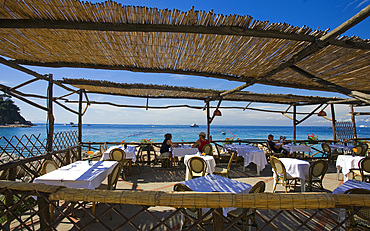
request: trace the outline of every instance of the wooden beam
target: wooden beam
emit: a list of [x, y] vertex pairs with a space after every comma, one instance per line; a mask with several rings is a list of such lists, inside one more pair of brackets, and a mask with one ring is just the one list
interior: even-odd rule
[[[38, 73], [27, 68], [21, 66], [15, 62], [13, 61], [9, 61], [1, 57], [0, 58], [0, 63], [1, 63], [14, 69], [21, 71], [37, 78], [38, 79], [42, 79], [48, 81], [48, 78], [45, 76], [47, 75], [42, 75]], [[65, 86], [62, 84], [56, 81], [55, 80], [55, 84], [69, 91], [75, 92], [74, 91], [74, 90]]]
[[31, 101], [16, 94], [9, 90], [9, 88], [1, 84], [0, 85], [0, 90], [12, 96], [29, 104], [45, 111], [48, 111], [48, 108], [45, 107], [35, 103]]
[[[283, 39], [297, 41], [315, 42], [317, 38], [312, 35], [292, 33], [282, 31], [270, 30], [251, 29], [240, 26], [210, 26], [188, 25], [149, 24], [129, 23], [90, 22], [76, 21], [37, 19], [0, 19], [0, 28], [4, 28], [45, 29], [64, 29], [77, 30], [100, 31], [132, 32], [158, 32], [181, 33], [209, 34], [253, 37], [270, 38]], [[370, 49], [370, 44], [365, 42], [333, 40], [328, 42], [334, 45], [343, 47], [361, 49]]]
[[[80, 146], [83, 143], [82, 142], [82, 125], [83, 121], [82, 109], [83, 91], [84, 90], [79, 90], [79, 98], [78, 115], [78, 140]], [[81, 160], [82, 158], [81, 146], [80, 147], [79, 145], [78, 151], [78, 159]]]
[[325, 80], [317, 77], [310, 73], [294, 65], [288, 67], [295, 71], [321, 85], [328, 88], [329, 90], [338, 92], [365, 102], [370, 104], [370, 95], [357, 91], [353, 91]]
[[329, 41], [334, 39], [338, 36], [365, 19], [370, 15], [370, 5], [362, 10], [357, 14], [327, 34], [323, 36], [313, 43], [300, 51], [287, 60], [283, 61], [281, 65], [274, 69], [268, 72], [263, 75], [258, 77], [259, 80], [266, 78], [268, 78], [285, 69], [288, 67], [293, 65], [307, 57], [324, 48], [330, 45]]
[[353, 126], [353, 130], [354, 138], [358, 138], [357, 137], [356, 125], [354, 112], [353, 105], [350, 105], [351, 113], [351, 119]]
[[77, 115], [80, 113], [70, 108], [55, 100], [53, 101], [60, 106], [68, 111], [69, 111]]
[[179, 70], [167, 68], [148, 68], [129, 66], [115, 65], [117, 66], [99, 64], [83, 63], [52, 62], [48, 63], [44, 62], [36, 62], [24, 60], [14, 60], [13, 62], [19, 64], [36, 66], [49, 67], [54, 67], [58, 68], [61, 67], [84, 68], [92, 69], [115, 70], [123, 70], [135, 72], [152, 73], [163, 73], [184, 75], [197, 76], [222, 79], [230, 81], [243, 82], [247, 83], [252, 84], [258, 83], [266, 85], [286, 87], [311, 90], [328, 91], [328, 89], [324, 87], [311, 87], [303, 84], [299, 84], [290, 82], [278, 81], [262, 77], [252, 76], [234, 76], [225, 74], [208, 72], [204, 72], [188, 70]]
[[226, 95], [231, 94], [237, 91], [240, 91], [249, 86], [254, 85], [250, 83], [246, 83], [242, 85], [233, 89], [226, 91], [221, 93], [220, 96], [222, 97]]
[[10, 88], [10, 90], [12, 90], [22, 87], [38, 80], [41, 80], [39, 78], [36, 78], [32, 79], [28, 81], [22, 83], [14, 87]]
[[305, 117], [299, 121], [297, 121], [297, 124], [300, 124], [301, 123], [313, 115], [322, 105], [323, 104], [320, 105], [317, 107], [312, 111]]

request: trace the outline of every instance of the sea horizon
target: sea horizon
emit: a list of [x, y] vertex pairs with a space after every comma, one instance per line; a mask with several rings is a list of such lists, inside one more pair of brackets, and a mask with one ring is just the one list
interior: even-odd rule
[[[122, 124], [112, 123], [106, 124], [102, 123], [96, 124], [89, 124], [87, 123], [82, 125], [82, 138], [83, 142], [123, 142], [139, 142], [143, 139], [150, 139], [154, 142], [162, 142], [166, 133], [171, 133], [173, 137], [173, 142], [195, 142], [198, 138], [198, 133], [207, 131], [207, 126], [199, 123], [199, 127], [190, 127], [190, 125], [169, 125], [147, 124]], [[241, 140], [254, 139], [266, 140], [269, 134], [273, 134], [277, 140], [280, 136], [286, 136], [288, 140], [292, 140], [293, 132], [293, 126], [281, 126], [241, 125], [211, 125], [210, 130], [213, 140], [223, 140], [227, 138], [232, 138]], [[15, 135], [19, 137], [23, 135], [40, 134], [45, 139], [47, 132], [47, 124], [35, 123], [36, 126], [28, 127], [4, 127], [0, 128], [0, 136], [8, 138]], [[333, 139], [333, 135], [331, 126], [303, 126], [297, 126], [296, 140], [306, 140], [308, 135], [314, 134], [320, 140], [329, 140]], [[68, 131], [77, 131], [79, 127], [73, 127], [68, 123], [55, 123], [54, 133]], [[366, 138], [370, 137], [370, 127], [357, 127], [357, 133], [359, 138]]]

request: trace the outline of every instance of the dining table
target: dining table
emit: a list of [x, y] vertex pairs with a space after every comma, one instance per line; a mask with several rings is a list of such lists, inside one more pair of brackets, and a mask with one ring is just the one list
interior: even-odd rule
[[223, 147], [224, 151], [235, 151], [237, 155], [243, 157], [244, 160], [243, 171], [245, 171], [245, 167], [252, 163], [256, 164], [257, 170], [257, 175], [260, 175], [260, 173], [265, 167], [268, 164], [266, 158], [264, 151], [260, 150], [258, 147], [244, 144], [224, 144]]
[[214, 157], [209, 155], [201, 155], [201, 154], [199, 151], [197, 154], [193, 155], [185, 155], [184, 158], [184, 162], [186, 170], [185, 180], [189, 180], [191, 176], [190, 175], [190, 171], [188, 167], [187, 163], [191, 157], [197, 156], [202, 158], [206, 162], [207, 166], [206, 172], [209, 174], [213, 174], [213, 173], [215, 170], [216, 163]]
[[[301, 182], [301, 192], [305, 192], [305, 181], [306, 177], [309, 173], [309, 170], [310, 164], [308, 161], [292, 158], [279, 158], [279, 159], [285, 167], [287, 175], [288, 176], [296, 178], [299, 178]], [[274, 172], [273, 176], [275, 180], [277, 176], [275, 172]], [[276, 182], [276, 181], [277, 180], [273, 181]]]
[[75, 162], [57, 169], [34, 179], [33, 183], [41, 183], [49, 185], [59, 186], [63, 186], [69, 188], [73, 188], [94, 189], [100, 186], [101, 184], [108, 176], [113, 170], [118, 163], [117, 161], [77, 161]]
[[340, 185], [340, 186], [333, 190], [332, 194], [342, 194], [348, 190], [350, 189], [357, 188], [370, 190], [370, 183], [354, 180], [347, 180], [347, 181]]
[[177, 147], [169, 149], [172, 151], [172, 156], [175, 157], [184, 157], [186, 155], [193, 155], [198, 153], [199, 152], [198, 148], [192, 148], [192, 146], [190, 145], [180, 145]]
[[110, 151], [116, 148], [119, 148], [123, 150], [126, 154], [126, 159], [131, 160], [134, 164], [136, 161], [136, 157], [135, 153], [136, 151], [136, 147], [132, 145], [126, 147], [126, 149], [124, 145], [120, 145], [116, 146], [112, 146], [107, 150], [104, 152], [100, 160], [106, 160], [110, 159], [109, 155]]
[[329, 144], [329, 148], [330, 147], [332, 151], [339, 150], [341, 150], [342, 155], [343, 154], [347, 153], [351, 154], [354, 146], [352, 145], [335, 144], [334, 144]]
[[297, 145], [289, 143], [290, 144], [286, 144], [282, 145], [282, 148], [288, 152], [288, 153], [292, 154], [296, 152], [305, 152], [309, 154], [311, 153], [311, 147], [309, 146], [301, 145]]
[[[205, 176], [185, 181], [180, 183], [185, 185], [195, 192], [222, 192], [227, 193], [244, 194], [248, 194], [252, 187], [252, 185], [234, 180], [217, 175], [207, 175]], [[223, 215], [226, 216], [228, 212], [234, 209], [230, 207], [231, 208], [223, 208]]]
[[359, 161], [364, 158], [364, 156], [360, 156], [344, 155], [338, 155], [336, 163], [337, 173], [337, 180], [339, 180], [339, 175], [341, 170], [342, 171], [344, 178], [343, 176], [343, 181], [347, 181], [348, 179], [348, 174], [350, 173], [350, 169], [355, 168], [359, 168], [358, 165]]

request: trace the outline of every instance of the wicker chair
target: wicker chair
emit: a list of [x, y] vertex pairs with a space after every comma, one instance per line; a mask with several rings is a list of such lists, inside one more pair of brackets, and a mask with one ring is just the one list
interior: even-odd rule
[[[370, 210], [367, 206], [366, 208], [360, 208], [360, 209], [355, 215], [354, 212], [355, 208], [350, 208], [345, 210], [348, 216], [352, 216], [352, 218], [350, 218], [350, 227], [351, 229], [355, 228], [355, 230], [370, 230]], [[370, 194], [370, 190], [363, 189], [359, 188], [354, 188], [348, 190], [343, 193], [346, 194]]]
[[312, 162], [309, 169], [309, 174], [310, 175], [306, 176], [306, 182], [309, 190], [312, 191], [312, 187], [315, 185], [316, 185], [322, 189], [323, 190], [324, 190], [322, 182], [325, 175], [328, 169], [328, 162], [324, 160], [319, 160]]
[[275, 153], [273, 149], [271, 147], [267, 141], [266, 144], [266, 145], [268, 149], [268, 152], [266, 154], [267, 159], [268, 159], [272, 156], [274, 156], [278, 158], [280, 157], [284, 157], [284, 154], [280, 153]]
[[275, 156], [271, 156], [270, 158], [270, 162], [276, 175], [275, 183], [274, 185], [273, 192], [275, 192], [277, 184], [281, 184], [284, 185], [285, 189], [286, 194], [287, 193], [287, 189], [290, 185], [290, 184], [293, 180], [295, 184], [294, 184], [296, 187], [296, 183], [299, 178], [289, 177], [287, 176], [285, 167], [283, 163], [277, 158]]
[[366, 157], [366, 158], [361, 159], [358, 164], [359, 168], [350, 169], [350, 174], [354, 175], [353, 176], [353, 179], [358, 180], [365, 182], [367, 181], [368, 183], [370, 180], [370, 157]]
[[323, 157], [329, 158], [328, 159], [328, 161], [332, 162], [336, 161], [337, 157], [338, 157], [339, 153], [335, 152], [332, 152], [331, 147], [330, 149], [329, 143], [322, 143], [321, 145], [323, 152]]
[[228, 163], [227, 168], [217, 167], [216, 165], [215, 170], [213, 173], [214, 174], [224, 176], [228, 178], [230, 178], [230, 175], [229, 174], [232, 162], [236, 154], [234, 151], [232, 155], [230, 158]]
[[204, 176], [208, 173], [206, 172], [207, 168], [207, 165], [203, 158], [195, 156], [189, 159], [187, 163], [190, 175], [190, 179], [196, 178], [199, 177]]
[[206, 155], [213, 155], [213, 148], [211, 144], [207, 144], [203, 146], [202, 151], [204, 153], [206, 153]]
[[43, 175], [53, 171], [57, 169], [58, 169], [58, 167], [55, 163], [54, 161], [50, 160], [46, 160], [43, 164], [41, 168], [41, 175]]
[[[41, 175], [43, 175], [53, 171], [57, 169], [58, 169], [58, 167], [55, 163], [55, 162], [51, 160], [47, 160], [42, 164], [41, 171]], [[51, 215], [52, 220], [54, 220], [54, 207], [56, 207], [58, 203], [59, 202], [55, 203], [54, 201], [50, 204], [49, 208], [50, 212], [50, 217]]]
[[353, 154], [357, 156], [364, 156], [366, 151], [364, 146], [362, 145], [356, 145], [353, 150]]
[[[251, 209], [239, 208], [236, 209], [229, 212], [228, 212], [227, 216], [232, 218], [233, 219], [239, 218], [241, 215], [242, 225], [242, 230], [245, 230], [246, 223], [248, 226], [250, 222], [248, 221], [251, 221], [251, 226], [255, 226], [258, 231], [258, 226], [255, 219], [255, 215]], [[249, 193], [263, 193], [265, 190], [265, 182], [263, 181], [259, 181], [253, 186]]]
[[[200, 208], [184, 208], [183, 210], [182, 208], [182, 213], [185, 214], [184, 219], [184, 227], [188, 223], [187, 220], [189, 218], [196, 220], [202, 216], [202, 209]], [[176, 185], [175, 183], [173, 190], [177, 192], [185, 192], [187, 191], [190, 192], [194, 191], [187, 186], [183, 184], [179, 183], [177, 183]], [[212, 215], [213, 214], [211, 214], [207, 216], [202, 220], [203, 222], [203, 223], [211, 221]]]
[[130, 161], [126, 160], [126, 154], [122, 149], [118, 148], [115, 148], [111, 150], [109, 154], [109, 159], [112, 160], [120, 162], [122, 166], [122, 175], [124, 180], [126, 180], [125, 175], [126, 168], [128, 167]]

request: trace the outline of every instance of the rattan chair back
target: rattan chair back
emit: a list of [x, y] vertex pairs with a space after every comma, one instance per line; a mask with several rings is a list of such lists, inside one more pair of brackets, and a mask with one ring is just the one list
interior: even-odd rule
[[108, 190], [111, 190], [116, 189], [117, 184], [119, 177], [120, 174], [122, 170], [122, 166], [120, 162], [115, 166], [115, 167], [111, 173], [111, 174], [108, 175]]
[[328, 162], [324, 160], [319, 160], [312, 162], [310, 166], [309, 173], [311, 176], [318, 177], [324, 177], [328, 169]]
[[285, 180], [286, 178], [286, 170], [284, 164], [277, 158], [273, 156], [271, 156], [270, 159], [271, 166], [272, 166], [277, 175], [280, 175], [284, 177]]
[[106, 150], [102, 144], [100, 146], [99, 144], [99, 148], [100, 154], [104, 155], [102, 154], [104, 154]]
[[[370, 210], [368, 207], [364, 207], [359, 209], [356, 213], [353, 213], [353, 210], [355, 210], [355, 208], [350, 209], [346, 209], [347, 213], [350, 218], [351, 228], [354, 228], [354, 230], [370, 230]], [[359, 188], [353, 188], [344, 192], [344, 194], [370, 194], [370, 190]]]
[[256, 183], [252, 188], [249, 193], [263, 193], [265, 190], [266, 185], [264, 181], [260, 181]]
[[126, 154], [122, 149], [118, 148], [115, 148], [110, 151], [109, 156], [110, 160], [114, 160], [120, 162], [121, 162], [126, 159]]
[[190, 158], [187, 163], [188, 165], [189, 171], [192, 179], [194, 177], [194, 173], [198, 175], [204, 176], [206, 175], [207, 165], [204, 159], [200, 157], [195, 156]]
[[190, 191], [194, 191], [192, 190], [187, 186], [183, 184], [179, 183], [178, 183], [174, 185], [173, 190], [179, 192]]
[[331, 154], [331, 149], [328, 143], [322, 143], [321, 146], [324, 152], [328, 154]]
[[364, 155], [364, 146], [362, 145], [359, 145], [355, 146], [353, 150], [353, 154], [358, 155], [356, 156], [360, 156]]
[[54, 161], [50, 160], [46, 160], [43, 164], [41, 170], [41, 175], [43, 175], [53, 171], [57, 169], [58, 169], [58, 167], [55, 163]]
[[227, 173], [229, 173], [231, 166], [232, 162], [236, 157], [236, 152], [233, 152], [229, 160], [227, 167]]
[[204, 153], [206, 153], [206, 155], [213, 155], [213, 148], [211, 144], [207, 144], [203, 146], [202, 151]]

